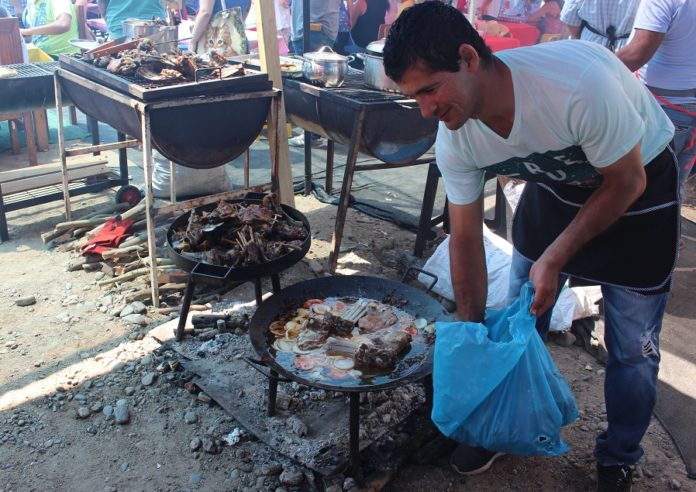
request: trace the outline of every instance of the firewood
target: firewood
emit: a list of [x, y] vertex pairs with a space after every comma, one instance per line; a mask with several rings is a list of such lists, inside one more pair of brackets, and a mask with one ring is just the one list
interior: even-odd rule
[[[175, 306], [173, 307], [161, 308], [156, 311], [160, 314], [170, 314], [175, 312], [179, 312], [181, 310], [181, 306]], [[188, 311], [206, 311], [212, 307], [208, 304], [204, 305], [198, 304], [191, 304]]]
[[106, 260], [107, 259], [116, 259], [120, 258], [134, 255], [138, 255], [146, 253], [146, 249], [142, 246], [138, 245], [133, 245], [133, 246], [113, 248], [102, 253], [102, 257]]
[[[118, 283], [127, 281], [132, 280], [136, 278], [141, 275], [144, 275], [150, 272], [150, 267], [145, 267], [143, 268], [136, 269], [119, 276], [111, 278], [98, 281], [96, 285], [101, 286], [108, 285], [112, 283]], [[168, 264], [167, 266], [157, 267], [159, 271], [159, 269], [165, 270], [174, 268]]]

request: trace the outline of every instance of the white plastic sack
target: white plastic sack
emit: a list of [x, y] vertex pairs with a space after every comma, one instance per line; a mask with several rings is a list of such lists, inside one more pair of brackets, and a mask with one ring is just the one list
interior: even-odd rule
[[[484, 248], [488, 273], [488, 294], [486, 302], [486, 309], [504, 309], [508, 290], [511, 259], [513, 247], [508, 241], [490, 231], [487, 227], [483, 225]], [[569, 329], [573, 321], [598, 314], [598, 308], [596, 303], [601, 297], [601, 290], [599, 286], [590, 286], [586, 287], [564, 287], [553, 309], [550, 324], [550, 331], [565, 331]], [[439, 278], [433, 289], [435, 293], [454, 302], [454, 296], [450, 272], [449, 249], [449, 236], [436, 248], [432, 255], [426, 262], [423, 269], [434, 274]], [[432, 278], [419, 273], [418, 280], [428, 287], [432, 282]]]
[[[506, 240], [490, 231], [487, 227], [483, 225], [484, 246], [488, 273], [488, 295], [485, 308], [498, 309], [505, 307], [505, 300], [507, 295], [512, 249], [512, 245]], [[423, 269], [434, 274], [438, 277], [438, 281], [432, 290], [439, 295], [454, 301], [454, 296], [450, 273], [449, 250], [449, 236], [437, 248], [432, 255], [426, 262]], [[427, 286], [432, 282], [432, 278], [419, 273], [418, 280]]]
[[[175, 164], [175, 181], [176, 197], [183, 197], [197, 195], [209, 195], [232, 190], [232, 185], [226, 171], [226, 166], [220, 166], [209, 169], [195, 169]], [[169, 161], [160, 153], [153, 150], [153, 195], [158, 198], [170, 198], [170, 183], [171, 179]]]

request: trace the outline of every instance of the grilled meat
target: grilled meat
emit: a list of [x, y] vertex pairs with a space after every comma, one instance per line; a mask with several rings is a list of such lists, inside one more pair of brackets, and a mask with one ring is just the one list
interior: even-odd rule
[[393, 325], [398, 322], [398, 319], [390, 306], [383, 304], [371, 303], [368, 307], [367, 314], [358, 320], [358, 324], [361, 333], [373, 333]]

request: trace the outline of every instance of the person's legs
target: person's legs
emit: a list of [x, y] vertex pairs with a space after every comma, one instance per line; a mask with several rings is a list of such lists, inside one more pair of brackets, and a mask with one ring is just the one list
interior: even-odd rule
[[[517, 250], [513, 250], [511, 262], [509, 285], [506, 301], [506, 305], [510, 305], [519, 295], [521, 288], [529, 279], [529, 275], [533, 262], [520, 254]], [[546, 341], [549, 329], [551, 319], [552, 309], [550, 309], [537, 319], [536, 327], [542, 339]], [[557, 299], [569, 276], [559, 275], [556, 299]]]
[[696, 103], [679, 105], [679, 107], [691, 113], [691, 115], [667, 106], [661, 106], [675, 126], [675, 133], [673, 141], [674, 149], [676, 155], [679, 168], [679, 197], [683, 200], [686, 181], [692, 171], [696, 157], [696, 116], [692, 116], [696, 111]]
[[623, 288], [604, 285], [602, 289], [604, 300], [605, 340], [608, 352], [605, 381], [605, 397], [608, 425], [608, 429], [597, 437], [594, 453], [599, 465], [606, 466], [635, 464], [643, 454], [640, 442], [649, 425], [656, 398], [657, 377], [659, 361], [659, 338], [666, 302], [667, 294], [645, 296]]

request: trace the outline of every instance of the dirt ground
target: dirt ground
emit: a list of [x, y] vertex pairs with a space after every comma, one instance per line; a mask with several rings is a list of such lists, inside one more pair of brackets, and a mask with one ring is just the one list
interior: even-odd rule
[[[0, 492], [39, 490], [73, 491], [284, 490], [312, 490], [304, 471], [266, 445], [243, 432], [241, 443], [222, 446], [222, 439], [241, 426], [213, 402], [203, 402], [187, 390], [188, 375], [183, 371], [160, 373], [156, 369], [169, 356], [155, 353], [160, 344], [146, 334], [150, 327], [127, 324], [113, 314], [126, 292], [97, 286], [95, 272], [65, 271], [75, 254], [48, 249], [38, 237], [62, 219], [62, 204], [55, 203], [10, 213], [11, 240], [0, 245], [3, 280], [0, 291]], [[464, 479], [449, 468], [446, 455], [406, 463], [386, 488], [391, 491], [450, 490], [593, 490], [595, 477], [592, 450], [595, 435], [606, 426], [602, 389], [603, 367], [579, 346], [548, 343], [553, 359], [574, 390], [581, 416], [562, 432], [572, 451], [559, 458], [503, 457], [485, 474]], [[349, 210], [339, 273], [361, 273], [400, 278], [392, 260], [412, 250], [414, 235], [388, 223]], [[696, 490], [696, 482], [687, 478], [685, 467], [664, 428], [654, 419], [643, 441], [645, 455], [637, 468], [635, 490]], [[311, 219], [313, 239], [308, 257], [326, 266], [336, 208], [311, 198], [297, 197], [296, 206]], [[281, 275], [283, 287], [318, 275], [305, 260]], [[110, 193], [74, 202], [77, 217], [91, 206], [113, 199]], [[343, 476], [327, 484], [334, 491], [355, 487], [349, 478]], [[37, 303], [23, 308], [15, 304], [18, 298], [34, 295]], [[148, 324], [164, 319], [150, 308], [145, 314]], [[119, 425], [110, 411], [127, 423]], [[693, 206], [686, 212], [696, 214]]]

